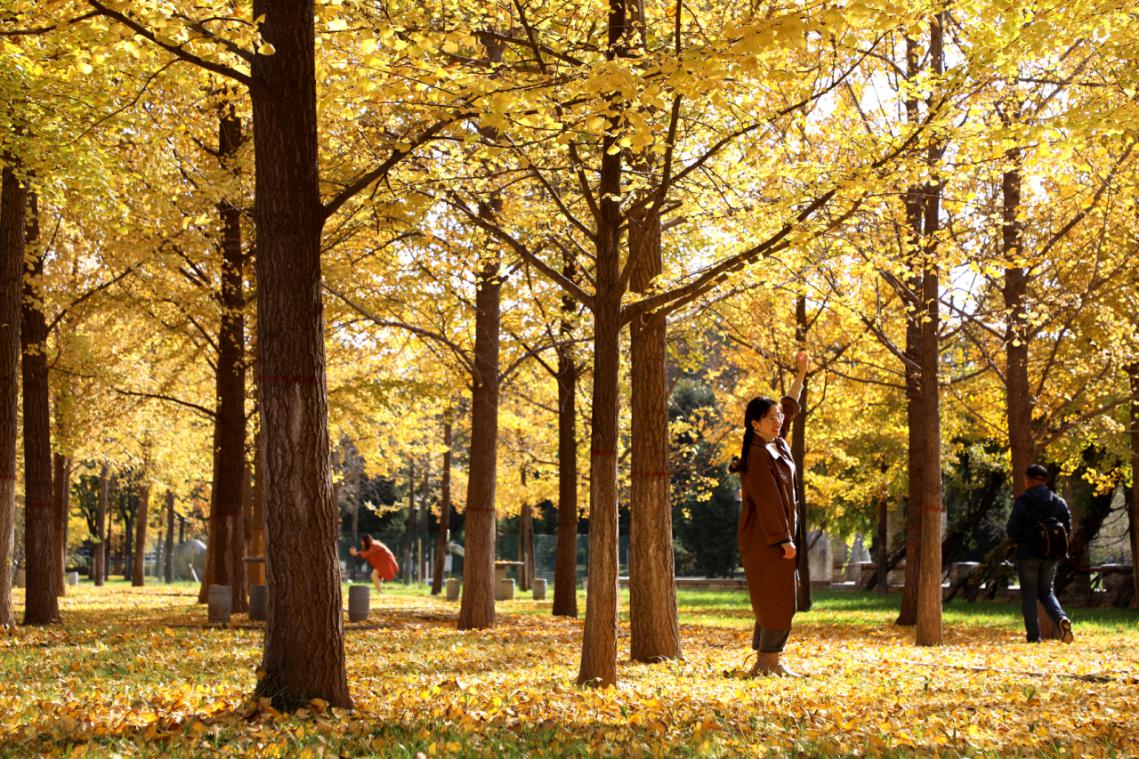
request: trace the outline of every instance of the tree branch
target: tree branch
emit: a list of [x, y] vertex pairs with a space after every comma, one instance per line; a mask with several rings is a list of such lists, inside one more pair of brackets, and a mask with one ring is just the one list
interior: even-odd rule
[[323, 206], [323, 217], [326, 221], [349, 200], [375, 182], [387, 176], [391, 169], [416, 149], [432, 139], [442, 130], [456, 121], [471, 116], [463, 113], [438, 121], [423, 131], [415, 140], [410, 142], [406, 150], [396, 148], [388, 158], [370, 171], [362, 175], [350, 184]]
[[181, 46], [172, 44], [159, 40], [154, 32], [140, 23], [120, 12], [107, 7], [98, 0], [88, 0], [88, 4], [101, 15], [108, 17], [128, 27], [140, 36], [182, 60], [204, 69], [235, 81], [247, 87], [252, 87], [253, 83], [251, 75], [244, 73], [226, 65], [204, 59], [185, 50]]
[[462, 211], [478, 226], [506, 243], [518, 253], [523, 260], [539, 269], [546, 277], [559, 286], [574, 298], [592, 310], [593, 306], [593, 298], [575, 283], [548, 265], [532, 252], [521, 242], [497, 225], [482, 217], [475, 211], [471, 210], [454, 192], [448, 193], [451, 198], [452, 205]]
[[108, 281], [99, 285], [79, 296], [61, 310], [48, 325], [47, 330], [50, 333], [58, 324], [70, 311], [97, 294], [107, 289], [123, 279], [134, 271], [134, 266], [132, 265], [125, 270]]
[[439, 343], [447, 347], [459, 361], [465, 370], [473, 374], [474, 370], [474, 363], [463, 348], [445, 336], [427, 329], [395, 320], [383, 319], [363, 307], [344, 294], [324, 282], [321, 288], [338, 298], [352, 309], [378, 327], [401, 329], [416, 335]]

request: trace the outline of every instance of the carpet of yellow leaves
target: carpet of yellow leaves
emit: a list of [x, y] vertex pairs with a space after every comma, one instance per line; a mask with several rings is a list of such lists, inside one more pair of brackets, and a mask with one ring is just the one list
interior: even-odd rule
[[500, 604], [499, 624], [489, 632], [456, 631], [457, 605], [422, 595], [387, 595], [374, 600], [370, 620], [347, 625], [347, 655], [354, 710], [330, 709], [320, 702], [289, 716], [249, 700], [259, 659], [261, 630], [238, 616], [227, 629], [208, 626], [192, 588], [81, 587], [61, 602], [66, 625], [0, 633], [0, 755], [134, 755], [391, 756], [516, 755], [709, 756], [750, 754], [911, 755], [1139, 756], [1139, 652], [1134, 636], [1103, 631], [1081, 634], [1076, 645], [1029, 646], [1012, 627], [950, 626], [942, 649], [916, 648], [909, 629], [811, 622], [813, 612], [800, 616], [786, 657], [808, 676], [801, 680], [745, 679], [740, 674], [750, 633], [743, 616], [730, 625], [683, 625], [684, 661], [653, 665], [622, 663], [620, 687], [602, 690], [575, 688], [582, 622], [534, 613], [549, 606], [525, 600]]

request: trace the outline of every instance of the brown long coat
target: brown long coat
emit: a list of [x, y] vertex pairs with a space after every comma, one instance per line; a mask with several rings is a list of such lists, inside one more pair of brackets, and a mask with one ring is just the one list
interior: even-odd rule
[[794, 481], [796, 469], [791, 450], [784, 437], [792, 420], [799, 412], [799, 404], [791, 397], [784, 397], [781, 402], [785, 421], [778, 438], [769, 444], [756, 434], [748, 454], [747, 470], [741, 473], [742, 499], [738, 535], [740, 554], [748, 584], [750, 600], [756, 619], [763, 628], [789, 631], [796, 608], [797, 573], [795, 560], [783, 558], [782, 543], [794, 541], [797, 525], [797, 514]]

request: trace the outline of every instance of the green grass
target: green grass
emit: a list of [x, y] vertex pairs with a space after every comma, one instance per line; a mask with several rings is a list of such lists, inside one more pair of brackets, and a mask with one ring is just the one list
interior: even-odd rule
[[[884, 596], [873, 592], [842, 590], [814, 590], [812, 608], [796, 615], [796, 624], [828, 624], [858, 627], [892, 626], [898, 616], [901, 594], [894, 592]], [[682, 588], [677, 591], [677, 603], [681, 623], [734, 628], [749, 627], [754, 623], [746, 590]], [[981, 600], [972, 602], [956, 599], [942, 606], [944, 625], [1020, 630], [1022, 626], [1019, 597], [1008, 601]], [[1133, 636], [1139, 643], [1139, 611], [1104, 607], [1083, 608], [1069, 604], [1066, 608], [1078, 631]], [[548, 588], [545, 602], [530, 602], [528, 593], [518, 593], [512, 612], [533, 615], [549, 614], [553, 590]], [[384, 594], [402, 597], [425, 597], [431, 594], [429, 586], [421, 583], [406, 584], [385, 582]], [[629, 593], [627, 587], [620, 590], [621, 620], [628, 622]], [[585, 592], [578, 589], [578, 616], [585, 616]]]

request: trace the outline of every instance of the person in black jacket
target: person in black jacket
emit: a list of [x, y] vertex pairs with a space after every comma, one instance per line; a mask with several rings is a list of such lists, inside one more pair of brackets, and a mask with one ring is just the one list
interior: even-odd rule
[[1071, 536], [1071, 513], [1065, 501], [1047, 487], [1048, 470], [1037, 463], [1027, 468], [1024, 492], [1015, 499], [1007, 528], [1008, 537], [1016, 544], [1014, 557], [1020, 581], [1022, 608], [1028, 643], [1041, 642], [1037, 603], [1038, 599], [1048, 615], [1061, 631], [1061, 640], [1067, 644], [1073, 641], [1071, 622], [1060, 605], [1053, 588], [1059, 560], [1043, 558], [1035, 550], [1031, 536], [1034, 522], [1053, 517], [1061, 522], [1067, 535]]

